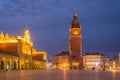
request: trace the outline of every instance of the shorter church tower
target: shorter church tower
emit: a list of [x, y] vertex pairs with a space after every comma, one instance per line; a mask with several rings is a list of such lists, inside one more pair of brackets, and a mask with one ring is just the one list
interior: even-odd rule
[[26, 27], [24, 33], [24, 37], [23, 37], [25, 41], [30, 42], [31, 42], [30, 32], [29, 31], [28, 27]]

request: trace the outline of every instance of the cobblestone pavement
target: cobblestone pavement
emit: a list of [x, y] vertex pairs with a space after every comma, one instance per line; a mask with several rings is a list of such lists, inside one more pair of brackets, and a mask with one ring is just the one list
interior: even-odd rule
[[22, 71], [14, 71], [0, 72], [0, 80], [120, 80], [120, 71], [103, 71], [105, 72], [101, 71], [86, 71], [70, 70], [24, 70]]

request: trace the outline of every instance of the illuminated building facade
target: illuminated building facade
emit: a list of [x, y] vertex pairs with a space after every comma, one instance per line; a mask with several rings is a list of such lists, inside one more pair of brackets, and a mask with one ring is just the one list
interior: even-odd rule
[[119, 51], [118, 56], [114, 57], [110, 60], [110, 69], [113, 70], [120, 70], [120, 53]]
[[52, 59], [52, 64], [54, 69], [69, 69], [69, 52], [68, 51], [64, 51], [59, 54], [53, 56]]
[[102, 54], [100, 54], [101, 56], [101, 66], [102, 70], [109, 70], [110, 68], [110, 57], [106, 55]]
[[[46, 65], [48, 65], [46, 63], [47, 59], [46, 54], [47, 56], [47, 53], [43, 51], [44, 52], [33, 52], [32, 59], [33, 57], [33, 69], [39, 69], [40, 66], [40, 70], [41, 69], [46, 69]], [[40, 63], [41, 60], [42, 63]], [[37, 66], [38, 64], [39, 66]]]
[[[15, 70], [21, 70], [25, 69], [23, 70], [30, 69], [38, 69], [45, 68], [46, 66], [46, 58], [45, 58], [47, 54], [44, 52], [37, 52], [33, 45], [33, 43], [30, 36], [29, 30], [27, 27], [24, 32], [24, 36], [21, 36], [19, 33], [17, 37], [8, 35], [9, 34], [4, 35], [6, 34], [3, 34], [3, 32], [0, 32], [0, 70], [8, 70], [6, 69]], [[42, 68], [41, 66], [42, 64]], [[34, 56], [35, 55], [37, 56]]]
[[69, 41], [69, 45], [70, 59], [69, 58], [70, 64], [70, 68], [73, 69], [82, 69], [83, 67], [82, 52], [82, 33], [81, 35], [82, 31], [81, 33], [82, 30], [79, 22], [78, 19], [76, 11], [74, 11], [74, 14], [73, 19], [71, 25], [70, 32]]
[[83, 61], [84, 69], [87, 70], [95, 70], [93, 69], [100, 70], [104, 70], [109, 69], [109, 62], [110, 58], [108, 56], [98, 53], [90, 52], [92, 53], [85, 53], [85, 55], [83, 57]]
[[113, 57], [110, 61], [110, 69], [113, 70], [120, 70], [119, 59], [119, 57], [117, 56], [115, 57]]

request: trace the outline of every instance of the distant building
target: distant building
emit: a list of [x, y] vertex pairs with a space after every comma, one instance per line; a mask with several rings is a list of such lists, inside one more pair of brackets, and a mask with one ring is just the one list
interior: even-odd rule
[[87, 70], [95, 69], [98, 68], [96, 69], [100, 68], [101, 60], [101, 55], [98, 53], [85, 53], [85, 55], [83, 57], [84, 68]]
[[115, 57], [113, 57], [110, 61], [110, 69], [113, 70], [118, 70], [119, 69], [120, 71], [119, 59], [119, 57], [117, 56]]
[[110, 57], [106, 55], [102, 54], [101, 55], [101, 66], [102, 70], [109, 70], [110, 68]]
[[68, 51], [64, 51], [58, 54], [53, 56], [52, 59], [52, 64], [54, 69], [69, 69], [69, 52]]
[[41, 69], [45, 68], [46, 64], [46, 58], [44, 57], [48, 57], [47, 56], [46, 52], [42, 53], [44, 52], [37, 52], [33, 45], [33, 43], [30, 36], [29, 30], [27, 27], [24, 32], [24, 36], [21, 36], [19, 33], [18, 36], [14, 37], [16, 36], [11, 36], [7, 34], [6, 35], [2, 32], [0, 32], [0, 70], [8, 70], [6, 69], [13, 70], [21, 70], [25, 69], [23, 70], [30, 69]]
[[[32, 58], [33, 60], [33, 65], [34, 63], [33, 67], [34, 65], [33, 69], [46, 69], [47, 65], [46, 60], [47, 62], [47, 53], [43, 51], [41, 52], [33, 52]], [[41, 60], [41, 64], [40, 62]], [[37, 62], [36, 63], [36, 61], [37, 61]], [[37, 66], [38, 65], [40, 66]]]
[[93, 69], [102, 70], [109, 69], [108, 65], [109, 67], [109, 57], [99, 53], [90, 52], [92, 53], [85, 53], [85, 55], [83, 57], [83, 61], [84, 69], [87, 70], [95, 70]]
[[83, 67], [82, 51], [82, 29], [80, 25], [80, 23], [78, 19], [78, 17], [76, 11], [74, 11], [74, 14], [73, 19], [71, 25], [70, 31], [69, 42], [69, 48], [70, 56], [69, 54], [70, 58], [70, 68], [73, 69], [82, 69]]

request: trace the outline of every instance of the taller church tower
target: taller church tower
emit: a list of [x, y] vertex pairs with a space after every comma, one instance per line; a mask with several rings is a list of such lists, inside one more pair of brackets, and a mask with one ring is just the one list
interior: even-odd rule
[[70, 31], [69, 42], [69, 46], [70, 60], [70, 68], [73, 69], [82, 69], [83, 65], [82, 54], [82, 36], [81, 32], [82, 30], [80, 24], [78, 20], [78, 16], [77, 15], [76, 10], [74, 10], [74, 14], [73, 19], [71, 25]]

